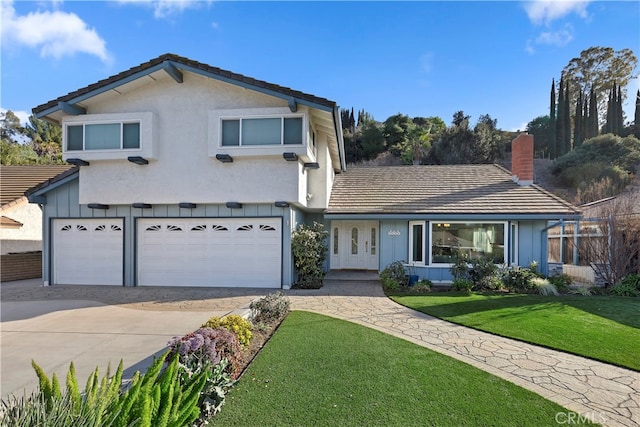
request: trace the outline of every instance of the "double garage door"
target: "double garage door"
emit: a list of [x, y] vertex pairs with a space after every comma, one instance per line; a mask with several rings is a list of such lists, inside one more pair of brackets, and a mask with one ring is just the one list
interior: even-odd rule
[[[282, 243], [281, 218], [201, 218], [177, 219], [139, 218], [137, 223], [135, 268], [137, 284], [141, 286], [181, 286], [256, 287], [281, 288]], [[124, 245], [123, 219], [56, 219], [53, 223], [53, 284], [96, 284], [123, 285]]]

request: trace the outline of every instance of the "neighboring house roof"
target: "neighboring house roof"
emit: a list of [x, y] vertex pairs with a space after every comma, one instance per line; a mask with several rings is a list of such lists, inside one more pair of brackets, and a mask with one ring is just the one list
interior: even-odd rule
[[15, 229], [22, 227], [23, 224], [20, 222], [5, 216], [1, 216], [0, 219], [0, 228]]
[[580, 215], [578, 209], [560, 198], [535, 185], [522, 186], [514, 182], [509, 171], [497, 165], [449, 165], [445, 166], [396, 166], [352, 167], [345, 172], [336, 176], [328, 208], [326, 214], [414, 214], [473, 215], [477, 214], [496, 215], [572, 216]]
[[29, 189], [56, 176], [73, 168], [71, 165], [39, 165], [17, 166], [3, 166], [0, 166], [0, 204], [2, 209], [9, 207], [18, 202], [25, 197], [25, 192]]

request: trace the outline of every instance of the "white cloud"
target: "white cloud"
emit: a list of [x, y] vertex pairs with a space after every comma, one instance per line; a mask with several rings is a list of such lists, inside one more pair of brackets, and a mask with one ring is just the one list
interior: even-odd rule
[[567, 0], [537, 0], [524, 3], [524, 8], [531, 22], [536, 25], [549, 25], [555, 20], [563, 18], [568, 15], [574, 13], [580, 17], [586, 19], [588, 18], [587, 7], [591, 0], [583, 0], [579, 1]]
[[536, 44], [542, 44], [553, 45], [562, 47], [567, 45], [573, 38], [573, 29], [570, 25], [566, 25], [564, 29], [557, 31], [546, 31], [541, 33], [536, 39]]
[[106, 43], [93, 28], [89, 28], [87, 24], [75, 14], [57, 10], [49, 11], [35, 11], [22, 16], [17, 15], [12, 1], [3, 0], [0, 5], [1, 11], [2, 28], [1, 32], [3, 47], [25, 46], [40, 49], [41, 57], [52, 57], [56, 59], [60, 59], [65, 56], [72, 56], [77, 53], [84, 53], [96, 56], [104, 62], [109, 62], [111, 58], [106, 48]]
[[175, 15], [182, 13], [187, 9], [200, 7], [201, 3], [211, 3], [211, 0], [201, 1], [203, 0], [119, 0], [120, 3], [125, 3], [148, 6], [152, 7], [154, 12], [154, 17], [157, 19], [162, 19], [169, 18]]

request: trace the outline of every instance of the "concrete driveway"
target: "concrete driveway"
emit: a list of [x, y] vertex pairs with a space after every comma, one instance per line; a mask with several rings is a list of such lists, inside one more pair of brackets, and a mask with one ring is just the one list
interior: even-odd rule
[[71, 360], [75, 364], [79, 384], [84, 384], [89, 374], [98, 366], [101, 377], [106, 371], [107, 365], [111, 363], [113, 373], [122, 358], [126, 373], [130, 376], [137, 370], [143, 371], [156, 354], [161, 354], [172, 337], [181, 336], [196, 329], [211, 316], [220, 316], [233, 312], [243, 312], [243, 307], [196, 311], [181, 310], [179, 306], [162, 306], [161, 312], [138, 305], [108, 305], [98, 301], [69, 299], [19, 300], [10, 296], [17, 290], [31, 289], [35, 294], [46, 291], [36, 282], [22, 282], [5, 283], [1, 284], [2, 300], [0, 310], [1, 321], [0, 326], [1, 385], [0, 392], [3, 398], [10, 393], [22, 395], [24, 389], [29, 393], [37, 388], [37, 378], [31, 366], [31, 360], [35, 360], [50, 377], [54, 371], [63, 385]]

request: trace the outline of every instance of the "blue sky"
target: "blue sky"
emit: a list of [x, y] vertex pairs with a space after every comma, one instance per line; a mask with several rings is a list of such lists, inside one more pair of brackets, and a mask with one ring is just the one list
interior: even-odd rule
[[[0, 108], [13, 110], [25, 119], [33, 107], [168, 52], [256, 78], [331, 99], [344, 108], [364, 109], [380, 121], [397, 112], [413, 116], [439, 116], [449, 125], [454, 111], [463, 110], [474, 124], [481, 114], [490, 114], [504, 130], [522, 130], [531, 119], [548, 113], [549, 93], [552, 78], [559, 78], [562, 68], [583, 50], [595, 45], [631, 49], [640, 56], [640, 1], [589, 1], [353, 2], [324, 2], [142, 1], [1, 1], [2, 15], [1, 85]], [[629, 97], [624, 108], [628, 119], [632, 119], [635, 93], [639, 86], [637, 77], [628, 88]]]

